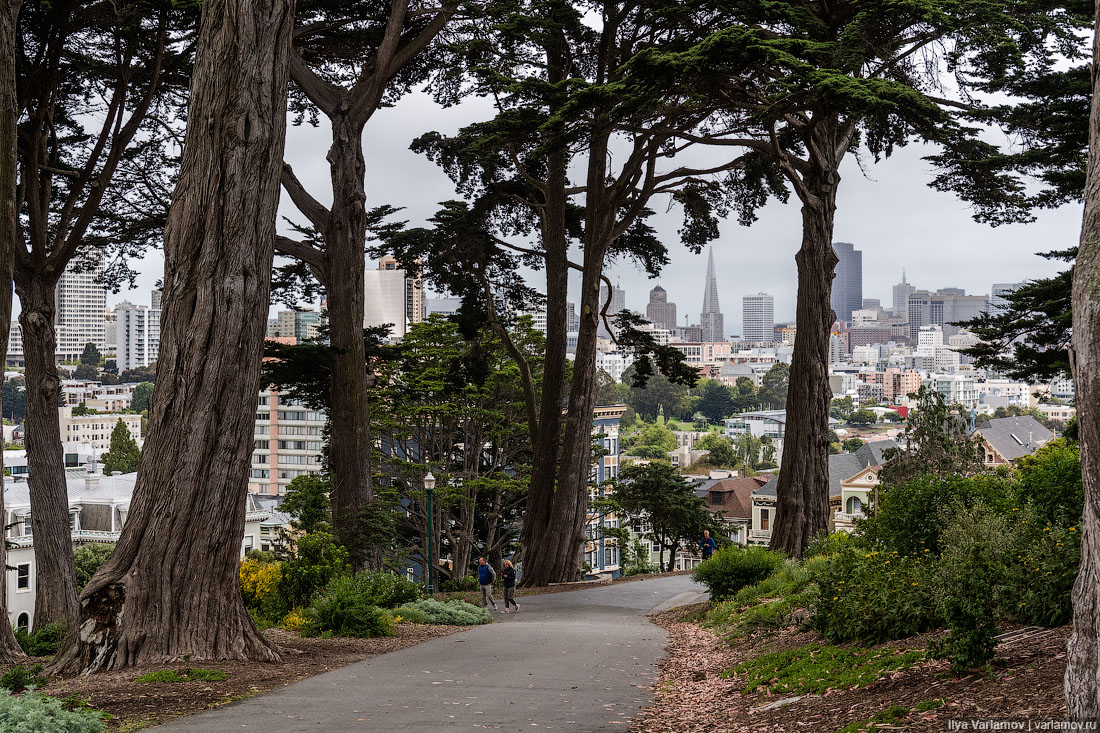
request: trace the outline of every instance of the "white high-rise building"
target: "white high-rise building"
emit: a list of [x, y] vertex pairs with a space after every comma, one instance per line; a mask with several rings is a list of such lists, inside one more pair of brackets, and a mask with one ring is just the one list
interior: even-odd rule
[[773, 342], [775, 338], [774, 327], [774, 296], [763, 293], [743, 296], [743, 340], [747, 342]]
[[1021, 282], [1019, 283], [994, 283], [991, 288], [991, 293], [989, 301], [989, 314], [993, 316], [1000, 315], [1008, 310], [1008, 303], [1007, 296], [1024, 286], [1026, 284]]
[[937, 325], [920, 326], [918, 337], [917, 355], [922, 356], [935, 356], [936, 348], [944, 345], [943, 334], [943, 329]]
[[123, 371], [148, 366], [156, 361], [159, 348], [161, 310], [122, 301], [115, 307], [116, 321], [116, 358], [119, 371]]
[[57, 359], [65, 361], [74, 361], [79, 359], [86, 345], [92, 342], [101, 352], [105, 349], [106, 321], [104, 316], [107, 306], [107, 292], [105, 287], [97, 281], [103, 271], [103, 266], [99, 265], [91, 271], [78, 273], [65, 271], [57, 284], [57, 312], [55, 322], [57, 338]]
[[391, 339], [401, 339], [407, 332], [407, 305], [405, 271], [398, 269], [366, 269], [365, 274], [365, 290], [364, 327], [374, 327], [390, 324], [389, 332]]

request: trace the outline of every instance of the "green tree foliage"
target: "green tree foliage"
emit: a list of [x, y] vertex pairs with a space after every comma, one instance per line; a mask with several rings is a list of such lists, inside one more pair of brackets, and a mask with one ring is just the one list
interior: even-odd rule
[[145, 412], [149, 409], [152, 397], [154, 386], [153, 382], [142, 382], [134, 388], [130, 409], [135, 412], [141, 413]]
[[26, 404], [25, 382], [20, 378], [16, 377], [5, 381], [2, 388], [2, 396], [0, 396], [0, 406], [2, 406], [3, 418], [15, 423], [21, 422], [25, 416]]
[[888, 451], [887, 463], [880, 473], [880, 480], [888, 484], [897, 484], [910, 477], [928, 473], [939, 475], [956, 474], [969, 475], [983, 470], [979, 439], [968, 433], [969, 417], [956, 407], [948, 407], [940, 393], [923, 384], [916, 394], [916, 405], [910, 411], [902, 442], [907, 447]]
[[830, 417], [837, 420], [846, 421], [855, 410], [854, 400], [850, 395], [845, 397], [833, 399], [830, 404]]
[[116, 546], [112, 543], [93, 543], [79, 546], [74, 548], [74, 561], [76, 572], [76, 580], [78, 591], [84, 587], [95, 573], [107, 560]]
[[733, 413], [735, 406], [733, 394], [729, 388], [714, 380], [707, 379], [700, 382], [693, 390], [700, 398], [696, 408], [712, 423], [720, 423]]
[[137, 471], [141, 457], [141, 451], [124, 422], [119, 419], [112, 431], [109, 451], [102, 455], [103, 471], [108, 474], [117, 471], [123, 473], [131, 473]]
[[[661, 373], [650, 375], [643, 387], [630, 386], [626, 403], [644, 420], [654, 421], [663, 409], [665, 416], [684, 417], [682, 407], [689, 394], [689, 388], [684, 385], [672, 382]], [[631, 366], [624, 372], [623, 379], [626, 384], [633, 384], [636, 372], [635, 366]], [[691, 411], [686, 415], [690, 417]]]
[[600, 370], [597, 376], [597, 386], [596, 405], [600, 406], [621, 404], [625, 403], [626, 395], [629, 389], [626, 385], [615, 382], [607, 372]]
[[337, 543], [331, 533], [321, 532], [296, 537], [292, 544], [293, 552], [281, 565], [281, 576], [278, 582], [280, 594], [290, 608], [307, 605], [315, 593], [322, 589], [334, 578], [348, 573], [350, 566], [348, 551]]
[[709, 451], [702, 461], [705, 465], [718, 468], [733, 468], [739, 463], [739, 456], [732, 441], [726, 437], [711, 433], [700, 439], [696, 444], [695, 449]]
[[102, 355], [94, 343], [89, 342], [85, 346], [80, 358], [80, 363], [87, 366], [98, 367], [102, 359]]
[[71, 413], [75, 416], [85, 416], [98, 414], [98, 410], [87, 407], [85, 402], [83, 401], [73, 408]]
[[147, 367], [137, 367], [133, 369], [125, 370], [119, 375], [119, 383], [141, 383], [145, 382], [154, 383], [156, 379], [155, 363]]
[[850, 414], [847, 421], [851, 425], [857, 425], [862, 426], [873, 425], [877, 423], [878, 419], [875, 413], [868, 409], [860, 409]]
[[786, 408], [788, 387], [790, 376], [790, 365], [779, 361], [764, 375], [759, 392], [759, 400], [770, 409], [782, 409]]
[[327, 477], [313, 474], [306, 474], [293, 479], [287, 487], [286, 496], [278, 508], [292, 517], [294, 528], [310, 534], [320, 531], [329, 531], [329, 523], [331, 519], [329, 497], [329, 483]]
[[706, 507], [705, 500], [697, 496], [691, 483], [682, 477], [669, 463], [657, 462], [649, 464], [624, 466], [620, 475], [620, 481], [610, 499], [616, 509], [633, 523], [645, 523], [650, 528], [646, 537], [660, 546], [661, 559], [665, 570], [672, 570], [675, 565], [676, 555], [680, 548], [697, 543], [706, 529], [720, 541], [725, 535], [720, 524]]
[[627, 452], [631, 455], [649, 459], [667, 460], [667, 453], [677, 448], [678, 442], [674, 433], [667, 426], [659, 424], [649, 424], [644, 427], [633, 441]]
[[737, 413], [756, 410], [761, 407], [760, 396], [756, 387], [752, 380], [747, 377], [738, 377], [734, 385], [731, 389], [731, 393], [733, 400], [733, 407], [734, 413]]
[[844, 440], [842, 444], [843, 451], [847, 453], [853, 453], [861, 447], [866, 444], [862, 439], [854, 437]]

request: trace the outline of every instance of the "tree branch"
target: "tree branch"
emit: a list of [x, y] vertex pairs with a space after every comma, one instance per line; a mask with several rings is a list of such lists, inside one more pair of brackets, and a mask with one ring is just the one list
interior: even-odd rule
[[330, 211], [316, 200], [304, 187], [294, 173], [292, 167], [284, 162], [281, 175], [281, 183], [296, 207], [302, 214], [308, 218], [312, 225], [324, 234], [328, 227], [330, 216]]

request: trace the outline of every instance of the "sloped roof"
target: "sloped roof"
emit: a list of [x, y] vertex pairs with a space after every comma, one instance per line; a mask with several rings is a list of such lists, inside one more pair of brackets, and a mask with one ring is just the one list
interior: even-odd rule
[[[842, 494], [841, 483], [867, 466], [857, 454], [842, 453], [829, 456], [829, 497], [838, 497]], [[773, 497], [777, 495], [776, 490], [778, 479], [778, 475], [759, 489], [751, 493], [755, 496]]]
[[862, 467], [871, 466], [877, 466], [886, 463], [883, 454], [886, 450], [899, 448], [898, 444], [892, 439], [877, 441], [867, 443], [859, 448], [854, 454], [860, 459]]
[[978, 426], [976, 430], [1001, 456], [1010, 461], [1032, 453], [1054, 437], [1053, 433], [1030, 415], [991, 419]]
[[709, 492], [721, 492], [727, 495], [722, 505], [711, 505], [708, 501], [707, 508], [714, 512], [724, 512], [728, 518], [751, 518], [751, 494], [762, 486], [770, 482], [770, 477], [762, 476], [755, 476], [732, 479], [724, 479], [717, 482], [709, 488]]

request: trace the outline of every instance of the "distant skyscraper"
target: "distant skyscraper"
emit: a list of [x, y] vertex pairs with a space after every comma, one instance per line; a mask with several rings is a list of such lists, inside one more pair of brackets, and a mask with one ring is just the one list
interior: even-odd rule
[[702, 341], [709, 342], [725, 341], [724, 318], [720, 309], [712, 247], [709, 252], [708, 266], [705, 284], [703, 305], [700, 317], [700, 325], [702, 332]]
[[[989, 300], [987, 296], [969, 296], [941, 290], [934, 293], [923, 291], [914, 291], [908, 298], [908, 320], [911, 340], [916, 341], [922, 326], [936, 325], [941, 327], [944, 337], [949, 337], [958, 333], [959, 327], [951, 324], [975, 319], [981, 313], [989, 310]], [[947, 289], [953, 291], [958, 289]]]
[[[424, 318], [423, 286], [421, 277], [413, 278], [404, 277], [404, 282], [406, 306], [406, 320], [408, 325], [421, 322]], [[378, 270], [401, 271], [403, 278], [405, 273], [397, 259], [387, 254], [379, 260]]]
[[390, 332], [391, 338], [402, 338], [407, 332], [407, 316], [408, 300], [405, 274], [404, 270], [384, 267], [381, 262], [379, 269], [366, 269], [365, 277], [364, 327], [373, 327], [391, 323]]
[[657, 284], [650, 292], [650, 297], [646, 312], [647, 320], [659, 327], [671, 330], [677, 328], [677, 308], [675, 303], [668, 302], [666, 290]]
[[567, 302], [566, 317], [566, 332], [579, 332], [579, 322], [576, 310], [576, 305], [572, 302]]
[[863, 298], [862, 308], [866, 310], [869, 309], [881, 309], [881, 299], [873, 299]]
[[1026, 283], [993, 283], [991, 290], [991, 294], [989, 302], [989, 313], [994, 316], [1004, 314], [1008, 309], [1008, 303], [1007, 296], [1024, 286]]
[[116, 316], [117, 364], [119, 372], [147, 366], [156, 361], [159, 348], [161, 310], [123, 301], [116, 306], [115, 311]]
[[855, 249], [853, 243], [835, 242], [833, 248], [838, 257], [838, 262], [835, 268], [835, 276], [832, 286], [831, 304], [838, 321], [851, 322], [852, 311], [861, 309], [863, 303], [862, 290], [862, 252]]
[[743, 296], [743, 340], [749, 342], [771, 342], [775, 340], [774, 310], [774, 296], [762, 293], [752, 295]]
[[893, 286], [893, 316], [908, 321], [908, 303], [909, 297], [916, 289], [906, 281], [905, 272], [903, 268], [903, 275], [901, 283]]
[[[612, 288], [610, 304], [607, 311], [608, 318], [625, 309], [626, 291], [617, 285]], [[600, 285], [600, 291], [599, 308], [602, 309], [604, 303], [607, 302], [608, 294], [606, 285]], [[605, 327], [601, 318], [598, 328], [598, 334], [605, 338], [610, 336]]]
[[151, 308], [158, 310], [160, 310], [162, 301], [163, 289], [158, 287], [153, 289], [151, 292]]
[[79, 359], [87, 343], [93, 343], [101, 351], [105, 349], [106, 313], [106, 288], [97, 281], [103, 270], [103, 264], [89, 271], [76, 273], [67, 271], [62, 274], [57, 284], [57, 310], [55, 318], [56, 334], [56, 352], [58, 359], [69, 361]]

